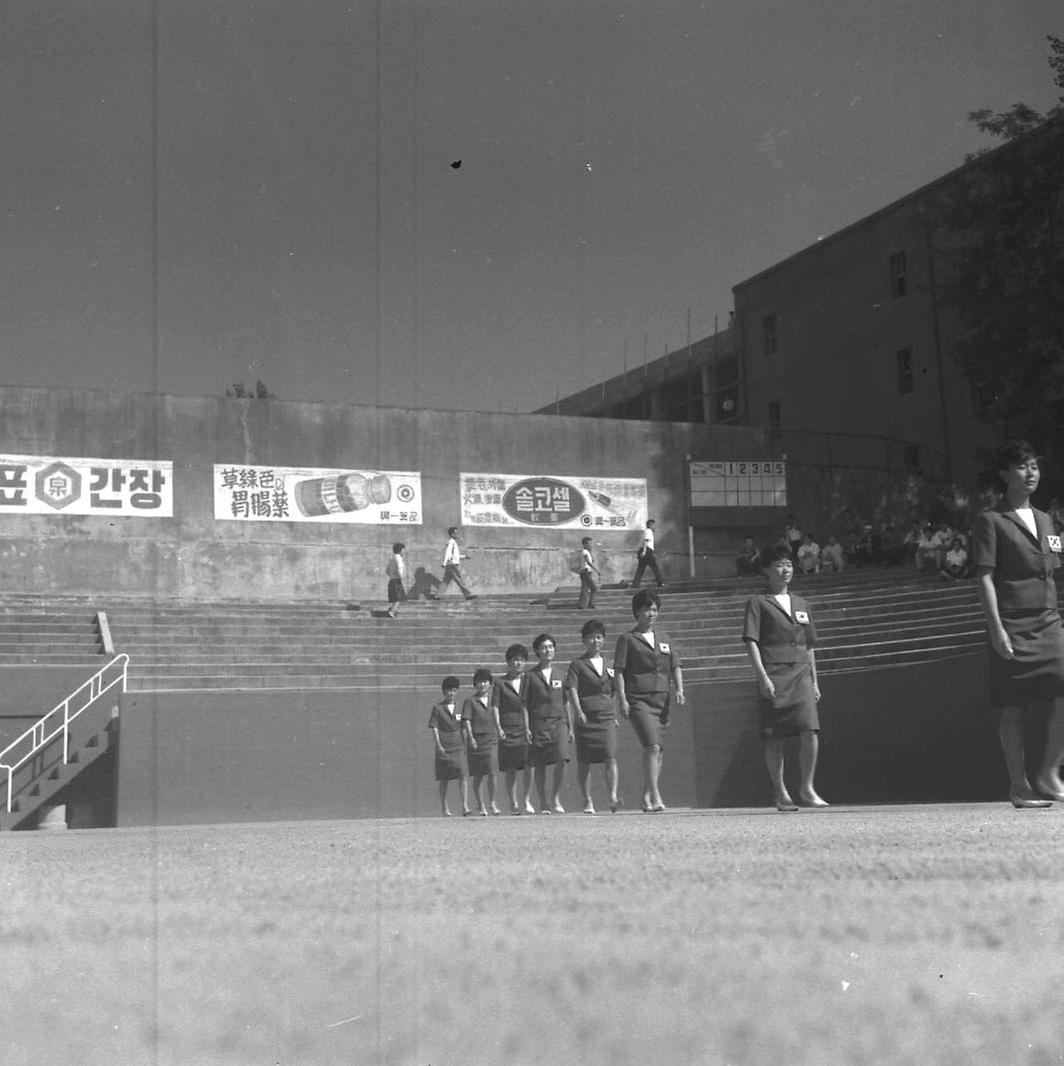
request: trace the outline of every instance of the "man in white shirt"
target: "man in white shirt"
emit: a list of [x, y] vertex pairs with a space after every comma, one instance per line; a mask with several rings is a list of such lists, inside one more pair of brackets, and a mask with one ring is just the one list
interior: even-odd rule
[[460, 563], [463, 557], [460, 552], [457, 541], [457, 527], [450, 527], [447, 532], [448, 538], [443, 559], [444, 575], [441, 584], [441, 593], [453, 581], [467, 600], [475, 599], [476, 595], [469, 590], [464, 583], [460, 571]]
[[797, 552], [799, 570], [803, 573], [814, 573], [819, 574], [821, 570], [821, 550], [811, 533], [805, 533], [803, 542]]
[[591, 552], [592, 542], [591, 537], [583, 537], [581, 543], [581, 551], [579, 575], [581, 583], [580, 597], [578, 605], [580, 609], [593, 609], [595, 605], [595, 596], [600, 584], [600, 575]]
[[656, 558], [655, 549], [654, 519], [648, 519], [646, 525], [637, 554], [638, 564], [631, 586], [634, 590], [639, 588], [645, 570], [649, 567], [654, 575], [659, 588], [666, 587], [664, 579]]

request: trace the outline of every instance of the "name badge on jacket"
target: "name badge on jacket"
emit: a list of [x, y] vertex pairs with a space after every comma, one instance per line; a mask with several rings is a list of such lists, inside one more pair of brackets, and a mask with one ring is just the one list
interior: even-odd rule
[[551, 679], [551, 688], [562, 688], [562, 679]]
[[801, 624], [808, 624], [810, 619], [808, 612], [801, 610], [797, 610], [794, 614], [795, 621]]
[[614, 669], [610, 667], [606, 667], [606, 672], [607, 676], [612, 679], [615, 675]]
[[663, 653], [670, 653], [670, 647], [669, 643], [665, 642], [661, 642], [659, 645], [659, 650]]
[[1062, 550], [1062, 540], [1060, 535], [1049, 534], [1051, 535], [1047, 535], [1047, 541], [1048, 549], [1053, 552], [1060, 553]]

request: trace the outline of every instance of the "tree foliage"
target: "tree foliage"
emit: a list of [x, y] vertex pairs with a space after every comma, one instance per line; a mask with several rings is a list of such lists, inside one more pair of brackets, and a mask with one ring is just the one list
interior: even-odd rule
[[263, 381], [258, 380], [253, 390], [240, 381], [227, 387], [224, 396], [228, 398], [251, 399], [276, 399], [275, 394], [271, 393]]
[[1064, 459], [1064, 39], [1050, 36], [1050, 64], [1060, 97], [1045, 114], [1022, 102], [1000, 113], [980, 109], [969, 116], [980, 130], [1006, 143], [977, 153], [940, 194], [938, 216], [948, 268], [943, 283], [944, 302], [957, 310], [961, 330], [953, 353], [976, 388], [983, 406], [981, 415], [992, 424], [998, 437], [1022, 436], [1059, 462]]

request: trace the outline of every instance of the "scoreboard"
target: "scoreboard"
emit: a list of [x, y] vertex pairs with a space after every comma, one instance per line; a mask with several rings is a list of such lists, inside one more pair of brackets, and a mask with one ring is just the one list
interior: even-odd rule
[[690, 501], [692, 507], [787, 507], [787, 501], [785, 460], [765, 460], [693, 461], [689, 463], [690, 477]]

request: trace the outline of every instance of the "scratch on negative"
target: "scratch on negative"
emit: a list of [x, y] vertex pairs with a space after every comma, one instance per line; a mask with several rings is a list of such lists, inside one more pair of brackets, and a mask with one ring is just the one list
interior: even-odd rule
[[361, 1019], [362, 1016], [354, 1016], [328, 1025], [324, 1028], [333, 1028]]

